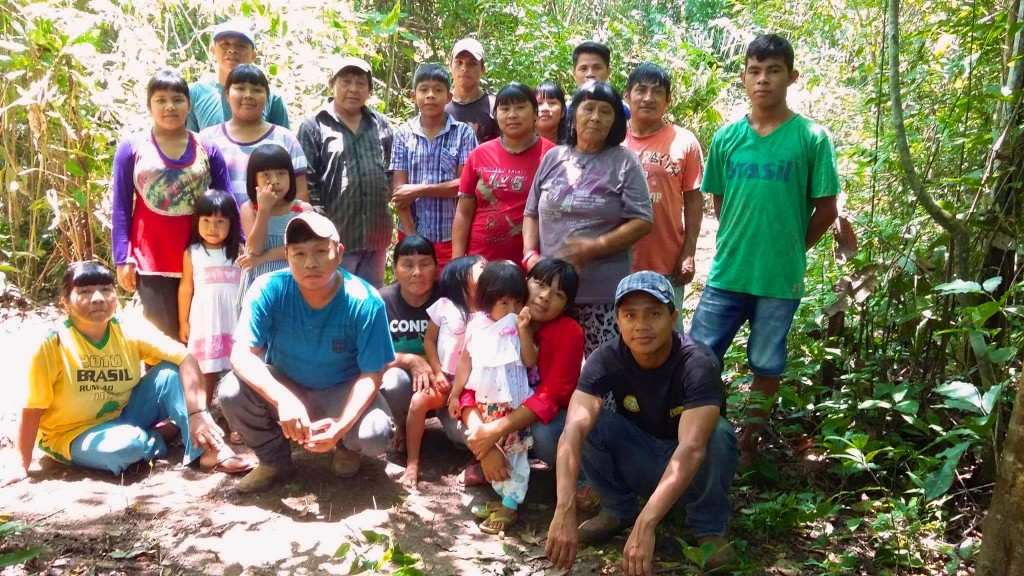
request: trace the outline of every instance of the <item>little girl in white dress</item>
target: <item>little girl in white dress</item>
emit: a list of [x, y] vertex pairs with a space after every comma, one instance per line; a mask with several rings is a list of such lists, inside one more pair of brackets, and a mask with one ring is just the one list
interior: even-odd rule
[[[476, 298], [479, 312], [469, 323], [466, 330], [466, 344], [456, 374], [449, 402], [449, 413], [457, 420], [461, 415], [460, 398], [464, 390], [472, 390], [476, 398], [476, 405], [484, 422], [494, 422], [520, 407], [530, 393], [526, 368], [536, 365], [537, 349], [530, 326], [530, 311], [524, 307], [528, 293], [526, 281], [520, 268], [507, 260], [489, 264], [478, 279]], [[484, 533], [497, 534], [505, 530], [518, 519], [518, 507], [524, 501], [529, 479], [528, 451], [533, 441], [527, 429], [507, 435], [495, 445], [505, 454], [509, 464], [509, 480], [491, 483], [502, 500], [473, 508], [473, 514], [484, 520], [480, 528]]]

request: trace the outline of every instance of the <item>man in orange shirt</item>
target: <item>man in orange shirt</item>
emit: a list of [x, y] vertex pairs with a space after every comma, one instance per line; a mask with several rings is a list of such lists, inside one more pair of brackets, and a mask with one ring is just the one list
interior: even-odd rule
[[629, 75], [625, 90], [625, 99], [633, 112], [624, 146], [638, 155], [646, 173], [654, 217], [653, 231], [634, 245], [633, 271], [652, 270], [669, 278], [673, 285], [675, 309], [681, 310], [686, 285], [692, 281], [695, 269], [694, 257], [702, 220], [703, 204], [700, 189], [703, 171], [703, 154], [699, 143], [693, 133], [684, 128], [667, 123], [663, 117], [671, 101], [671, 80], [666, 70], [652, 63], [643, 63]]

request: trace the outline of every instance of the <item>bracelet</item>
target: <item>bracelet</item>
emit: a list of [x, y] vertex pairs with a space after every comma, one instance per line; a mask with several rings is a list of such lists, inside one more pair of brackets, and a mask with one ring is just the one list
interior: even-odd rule
[[208, 408], [203, 408], [188, 413], [189, 418], [194, 415], [204, 412], [209, 412]]
[[525, 253], [521, 265], [525, 270], [528, 266], [529, 260], [535, 256], [540, 256], [540, 253], [536, 250], [530, 250]]

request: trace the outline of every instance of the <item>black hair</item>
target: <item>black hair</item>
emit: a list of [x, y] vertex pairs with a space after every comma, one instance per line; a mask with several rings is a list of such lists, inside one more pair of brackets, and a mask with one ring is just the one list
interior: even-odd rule
[[266, 76], [257, 66], [250, 64], [238, 64], [228, 75], [224, 84], [224, 91], [227, 92], [233, 84], [238, 84], [247, 83], [263, 87], [269, 97], [270, 90], [269, 82]]
[[489, 263], [481, 275], [477, 285], [476, 301], [478, 310], [488, 315], [494, 305], [503, 298], [508, 297], [515, 299], [524, 304], [528, 298], [528, 289], [526, 280], [521, 269], [518, 265], [507, 260], [502, 260]]
[[261, 172], [276, 170], [287, 170], [289, 174], [289, 188], [283, 199], [289, 202], [294, 200], [297, 194], [295, 173], [292, 159], [289, 152], [281, 145], [274, 143], [265, 143], [255, 148], [249, 157], [246, 172], [246, 193], [254, 208], [258, 208], [257, 203], [257, 175]]
[[554, 144], [564, 144], [567, 138], [567, 110], [566, 97], [562, 88], [555, 82], [548, 80], [538, 85], [535, 91], [535, 95], [538, 101], [543, 98], [557, 99], [560, 103], [562, 108], [562, 116], [559, 122], [557, 136], [557, 142]]
[[449, 90], [451, 89], [451, 78], [448, 70], [440, 64], [434, 63], [421, 64], [415, 71], [413, 81], [413, 90], [422, 82], [433, 81], [444, 83]]
[[373, 93], [373, 79], [371, 71], [365, 71], [355, 66], [346, 66], [335, 73], [330, 80], [329, 85], [332, 89], [335, 82], [339, 77], [346, 74], [361, 75], [366, 76], [370, 92]]
[[763, 34], [758, 36], [748, 45], [744, 62], [745, 67], [747, 63], [752, 59], [762, 62], [770, 58], [777, 57], [781, 57], [784, 61], [789, 71], [794, 70], [795, 58], [794, 50], [790, 42], [783, 36], [776, 34]]
[[578, 108], [584, 101], [593, 100], [607, 102], [614, 110], [615, 118], [606, 140], [605, 147], [617, 146], [624, 141], [627, 134], [626, 119], [621, 96], [615, 88], [608, 83], [599, 81], [588, 81], [579, 88], [573, 97], [571, 106], [567, 114], [568, 130], [566, 143], [571, 146], [575, 146], [577, 142], [577, 129], [575, 116]]
[[625, 87], [625, 92], [628, 94], [635, 86], [646, 84], [664, 88], [667, 95], [671, 95], [671, 78], [667, 71], [663, 68], [655, 64], [648, 62], [644, 62], [635, 68], [629, 75]]
[[146, 92], [147, 96], [146, 99], [147, 109], [155, 92], [165, 90], [184, 95], [187, 101], [191, 104], [189, 89], [187, 82], [181, 74], [171, 69], [165, 69], [159, 71], [151, 77], [147, 85]]
[[549, 287], [557, 278], [559, 287], [565, 294], [567, 299], [565, 307], [566, 311], [574, 305], [579, 283], [578, 275], [573, 266], [566, 261], [558, 258], [545, 257], [536, 263], [527, 276], [527, 280], [535, 280]]
[[225, 191], [214, 189], [208, 189], [196, 198], [194, 209], [192, 229], [189, 243], [202, 245], [202, 240], [199, 229], [199, 222], [201, 217], [220, 216], [228, 219], [230, 225], [228, 235], [224, 241], [225, 256], [232, 261], [238, 258], [242, 236], [240, 216], [238, 207], [233, 195]]
[[535, 115], [537, 115], [539, 106], [534, 90], [529, 86], [513, 81], [502, 88], [495, 97], [495, 102], [492, 115], [496, 117], [499, 106], [521, 103], [525, 102], [530, 104]]
[[606, 66], [610, 67], [611, 52], [607, 45], [594, 41], [585, 41], [575, 47], [572, 53], [573, 66], [575, 67], [579, 59], [580, 55], [589, 53], [598, 55], [604, 62]]
[[77, 287], [90, 286], [113, 286], [115, 282], [114, 276], [109, 269], [95, 261], [78, 261], [69, 263], [61, 281], [60, 294], [61, 300], [70, 298], [72, 290]]
[[392, 260], [393, 265], [397, 265], [399, 258], [403, 256], [422, 255], [426, 255], [431, 257], [436, 265], [437, 263], [436, 252], [433, 245], [423, 236], [414, 234], [406, 236], [400, 241], [396, 245], [393, 251]]
[[461, 313], [464, 320], [470, 316], [470, 305], [467, 292], [473, 269], [477, 263], [485, 260], [481, 255], [467, 255], [462, 257], [454, 259], [445, 266], [438, 281], [439, 296], [444, 297], [451, 301]]

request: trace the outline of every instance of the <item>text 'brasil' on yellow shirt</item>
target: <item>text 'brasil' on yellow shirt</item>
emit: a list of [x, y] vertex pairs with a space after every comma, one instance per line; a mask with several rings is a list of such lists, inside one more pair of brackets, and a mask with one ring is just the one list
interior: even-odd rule
[[58, 460], [70, 463], [70, 446], [75, 438], [90, 428], [119, 416], [141, 376], [141, 361], [152, 364], [165, 360], [177, 365], [188, 355], [184, 345], [168, 337], [141, 316], [132, 316], [111, 318], [104, 340], [94, 343], [79, 332], [67, 317], [48, 334], [32, 359], [29, 371], [29, 393], [24, 408], [43, 410], [39, 428], [39, 447]]

